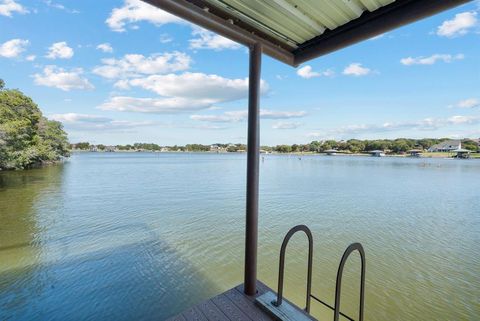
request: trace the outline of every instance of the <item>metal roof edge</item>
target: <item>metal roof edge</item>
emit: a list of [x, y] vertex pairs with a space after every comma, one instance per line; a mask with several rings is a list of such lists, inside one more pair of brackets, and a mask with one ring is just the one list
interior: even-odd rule
[[196, 5], [186, 0], [142, 0], [154, 6], [164, 10], [170, 13], [202, 27], [217, 33], [227, 38], [244, 45], [250, 47], [257, 43], [262, 44], [262, 52], [289, 65], [294, 66], [294, 55], [289, 51], [274, 43], [263, 38], [236, 25], [233, 20], [229, 19], [225, 20], [211, 13], [207, 9], [203, 9]]
[[343, 48], [384, 33], [405, 25], [433, 15], [440, 12], [472, 1], [470, 0], [396, 0], [395, 2], [371, 12], [365, 12], [358, 18], [348, 23], [333, 30], [328, 31], [302, 45], [297, 49], [293, 51], [295, 58], [294, 65], [298, 65], [307, 61]]

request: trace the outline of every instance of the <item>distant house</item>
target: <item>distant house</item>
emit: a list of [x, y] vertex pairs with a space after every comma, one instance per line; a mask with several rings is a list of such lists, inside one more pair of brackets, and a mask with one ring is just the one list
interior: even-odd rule
[[370, 156], [377, 157], [384, 157], [385, 155], [385, 151], [381, 150], [375, 150], [368, 152], [372, 155]]
[[163, 152], [169, 152], [170, 150], [170, 148], [166, 147], [162, 147], [160, 151]]
[[411, 149], [413, 150], [409, 150], [408, 153], [409, 153], [411, 157], [421, 157], [422, 150], [420, 149]]
[[114, 152], [118, 149], [117, 148], [116, 146], [105, 146], [105, 152]]
[[97, 146], [93, 145], [90, 145], [89, 150], [90, 148], [90, 152], [97, 152], [98, 150]]
[[448, 140], [441, 143], [437, 144], [436, 144], [428, 148], [428, 152], [451, 152], [455, 150], [461, 149], [461, 140]]
[[214, 152], [218, 153], [222, 152], [226, 152], [226, 148], [224, 148], [220, 146], [215, 144], [216, 145], [211, 145], [210, 148], [210, 152]]

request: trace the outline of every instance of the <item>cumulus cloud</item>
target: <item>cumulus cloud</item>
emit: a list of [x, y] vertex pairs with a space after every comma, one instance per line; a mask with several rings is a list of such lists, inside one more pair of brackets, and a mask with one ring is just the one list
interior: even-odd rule
[[99, 109], [111, 111], [131, 112], [148, 113], [169, 114], [182, 112], [199, 110], [208, 108], [210, 104], [205, 102], [184, 98], [139, 98], [124, 96], [117, 96], [111, 98], [107, 101], [98, 107]]
[[143, 75], [161, 74], [165, 73], [181, 71], [188, 69], [191, 63], [191, 57], [184, 53], [176, 51], [174, 52], [156, 54], [146, 57], [140, 54], [128, 54], [120, 59], [111, 58], [102, 60], [103, 65], [94, 68], [93, 73], [108, 79], [113, 79], [133, 77], [137, 77]]
[[8, 17], [12, 17], [12, 13], [15, 13], [24, 14], [28, 13], [28, 10], [26, 9], [19, 3], [14, 0], [0, 0], [0, 15], [6, 16]]
[[439, 61], [447, 63], [449, 63], [456, 60], [460, 60], [464, 59], [464, 55], [462, 54], [453, 55], [447, 54], [436, 54], [426, 57], [422, 56], [418, 57], [412, 57], [402, 58], [400, 61], [402, 64], [407, 66], [414, 65], [432, 65]]
[[14, 58], [19, 56], [21, 53], [25, 51], [27, 46], [29, 45], [29, 41], [28, 40], [20, 39], [12, 39], [0, 45], [0, 57], [10, 58]]
[[[216, 115], [192, 115], [189, 117], [193, 120], [209, 122], [217, 122], [221, 123], [245, 121], [248, 117], [248, 110], [239, 110], [237, 111], [229, 111], [222, 114]], [[295, 112], [287, 111], [275, 111], [264, 109], [260, 109], [260, 117], [264, 119], [285, 119], [305, 117], [306, 113], [305, 111], [299, 111]]]
[[303, 78], [308, 79], [323, 76], [333, 76], [334, 72], [330, 69], [320, 72], [313, 71], [312, 67], [309, 65], [305, 65], [307, 66], [302, 67], [297, 70], [297, 75]]
[[468, 99], [462, 100], [457, 103], [456, 106], [456, 107], [461, 108], [470, 108], [479, 107], [480, 105], [480, 100], [475, 98], [470, 98]]
[[28, 55], [25, 59], [28, 61], [34, 61], [36, 59], [36, 55]]
[[191, 50], [192, 49], [212, 49], [218, 51], [225, 49], [237, 49], [241, 47], [239, 44], [231, 40], [199, 27], [194, 27], [192, 34], [195, 38], [189, 40]]
[[63, 114], [54, 114], [49, 116], [49, 118], [54, 120], [59, 121], [68, 129], [91, 130], [120, 130], [128, 128], [151, 126], [155, 123], [154, 122], [148, 121], [136, 121], [114, 120], [110, 118], [102, 116], [96, 115], [73, 113], [67, 113]]
[[[214, 104], [242, 99], [247, 97], [248, 93], [248, 79], [230, 79], [215, 75], [209, 75], [201, 73], [185, 73], [179, 75], [175, 74], [159, 75], [153, 75], [145, 78], [125, 79], [116, 82], [115, 87], [121, 89], [127, 89], [131, 87], [139, 87], [156, 93], [163, 97], [155, 98], [138, 98], [121, 96], [119, 97], [114, 97], [99, 107], [106, 110], [129, 111], [147, 113], [171, 113], [204, 109], [211, 108]], [[263, 80], [261, 83], [261, 93], [267, 92], [268, 86]]]
[[451, 38], [467, 34], [471, 29], [478, 25], [477, 12], [472, 11], [456, 14], [453, 19], [444, 21], [437, 29], [437, 35]]
[[113, 51], [113, 50], [112, 46], [108, 43], [101, 43], [103, 44], [99, 44], [96, 48], [98, 50], [100, 50], [106, 53], [112, 53]]
[[184, 21], [177, 17], [140, 0], [125, 0], [123, 6], [119, 8], [114, 8], [106, 22], [110, 29], [117, 32], [122, 32], [126, 31], [126, 26], [129, 24], [145, 21], [152, 23], [158, 26], [169, 23], [183, 23]]
[[352, 63], [346, 67], [343, 72], [344, 75], [355, 76], [364, 76], [369, 74], [372, 72], [371, 69], [368, 68], [361, 65], [363, 64], [360, 63]]
[[[248, 93], [248, 78], [242, 79], [235, 79], [225, 78], [214, 74], [192, 73], [185, 73], [181, 74], [154, 75], [144, 78], [133, 79], [128, 81], [129, 86], [139, 87], [156, 93], [164, 97], [185, 98], [192, 101], [210, 106], [214, 104], [242, 99], [247, 97]], [[261, 92], [264, 93], [268, 90], [268, 85], [262, 79], [261, 84]]]
[[83, 90], [91, 90], [95, 88], [86, 78], [82, 77], [83, 71], [81, 68], [75, 68], [68, 71], [62, 68], [56, 66], [50, 65], [44, 68], [42, 74], [37, 73], [33, 75], [34, 81], [36, 85], [58, 88], [64, 91], [69, 91], [74, 89]]
[[459, 115], [446, 118], [427, 118], [417, 121], [395, 122], [386, 122], [382, 124], [363, 124], [349, 125], [334, 129], [328, 129], [317, 132], [310, 133], [309, 136], [314, 137], [337, 137], [335, 136], [345, 137], [358, 134], [387, 132], [391, 131], [408, 130], [430, 131], [449, 126], [468, 125], [473, 125], [480, 124], [480, 116], [468, 116]]
[[302, 125], [302, 123], [298, 122], [278, 122], [272, 125], [273, 130], [274, 129], [296, 129]]
[[63, 59], [69, 59], [73, 57], [74, 53], [73, 49], [71, 47], [70, 48], [66, 42], [56, 42], [58, 43], [53, 43], [49, 48], [46, 57], [50, 59], [58, 59], [56, 58]]

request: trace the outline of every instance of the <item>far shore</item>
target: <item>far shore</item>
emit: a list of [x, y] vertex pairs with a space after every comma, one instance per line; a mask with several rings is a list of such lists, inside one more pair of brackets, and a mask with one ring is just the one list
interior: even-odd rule
[[[100, 150], [96, 151], [82, 150], [72, 150], [72, 153], [142, 153], [187, 153], [210, 154], [243, 154], [247, 152], [243, 151], [233, 152], [229, 152], [201, 151], [161, 151], [139, 150], [127, 150], [105, 151]], [[334, 155], [329, 155], [323, 152], [318, 153], [316, 152], [295, 152], [287, 153], [271, 152], [266, 153], [261, 153], [261, 155], [284, 155], [307, 156], [318, 156], [341, 157], [355, 156], [356, 157], [362, 156], [365, 157], [373, 157], [370, 153], [346, 153], [338, 152]], [[421, 156], [415, 157], [407, 153], [403, 154], [387, 154], [381, 157], [413, 158], [454, 158], [455, 153], [441, 152], [425, 152], [420, 155]], [[470, 156], [471, 159], [480, 159], [480, 153], [472, 153]]]

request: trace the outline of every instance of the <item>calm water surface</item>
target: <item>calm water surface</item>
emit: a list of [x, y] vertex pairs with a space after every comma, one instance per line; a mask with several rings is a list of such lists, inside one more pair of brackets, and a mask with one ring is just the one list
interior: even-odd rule
[[[30, 171], [0, 173], [0, 320], [162, 320], [192, 305], [242, 282], [245, 190], [245, 154], [209, 154], [87, 153], [74, 155], [66, 164]], [[480, 161], [466, 160], [304, 156], [300, 161], [297, 157], [267, 155], [261, 165], [259, 278], [272, 287], [276, 287], [279, 248], [284, 234], [295, 224], [307, 224], [314, 233], [314, 272], [313, 293], [332, 303], [337, 265], [346, 246], [355, 241], [363, 243], [367, 255], [366, 320], [480, 320], [480, 256], [478, 250], [480, 239]], [[306, 252], [305, 238], [295, 235], [287, 252], [286, 297], [303, 306]], [[341, 309], [357, 317], [359, 258], [354, 255], [346, 266]], [[312, 303], [315, 316], [331, 321], [331, 313]]]

